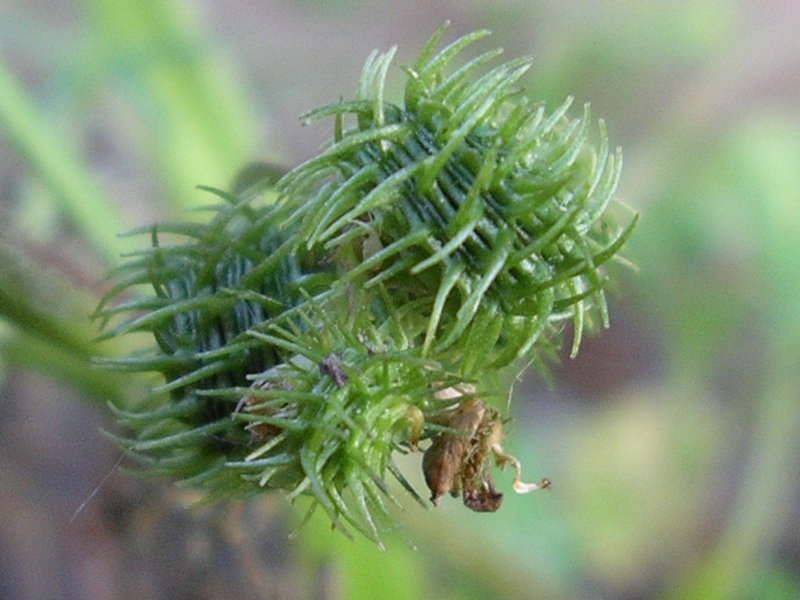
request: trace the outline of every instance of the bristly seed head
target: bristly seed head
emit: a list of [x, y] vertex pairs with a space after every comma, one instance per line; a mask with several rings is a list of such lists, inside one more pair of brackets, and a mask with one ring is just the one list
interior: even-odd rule
[[521, 483], [519, 461], [502, 450], [503, 420], [490, 403], [490, 375], [523, 357], [537, 364], [561, 343], [560, 332], [567, 319], [574, 322], [574, 352], [584, 328], [607, 321], [603, 292], [607, 264], [627, 240], [637, 219], [618, 227], [607, 211], [620, 175], [621, 152], [610, 150], [601, 121], [597, 146], [591, 140], [588, 105], [578, 119], [567, 117], [571, 99], [551, 113], [527, 98], [519, 85], [529, 61], [517, 60], [480, 72], [500, 51], [487, 52], [449, 72], [454, 57], [488, 32], [468, 34], [435, 53], [444, 26], [430, 40], [407, 74], [403, 103], [388, 101], [383, 87], [394, 52], [371, 54], [361, 75], [356, 99], [320, 108], [306, 116], [306, 121], [335, 117], [333, 141], [321, 154], [277, 179], [274, 168], [247, 170], [265, 177], [230, 193], [208, 189], [220, 198], [208, 222], [156, 225], [139, 231], [150, 235], [152, 247], [130, 258], [115, 274], [119, 280], [98, 308], [99, 317], [113, 322], [106, 336], [149, 331], [155, 345], [130, 357], [100, 362], [119, 369], [162, 372], [166, 381], [135, 409], [112, 408], [121, 423], [134, 433], [132, 438], [112, 437], [153, 471], [207, 491], [209, 500], [283, 488], [290, 500], [308, 494], [347, 535], [352, 527], [379, 543], [380, 532], [395, 526], [390, 504], [398, 504], [386, 482], [387, 471], [420, 503], [426, 504], [394, 463], [394, 456], [429, 443], [422, 466], [435, 505], [447, 494], [459, 494], [473, 511], [495, 512], [503, 500], [491, 476], [492, 462], [515, 467], [513, 489], [522, 493], [550, 485]]

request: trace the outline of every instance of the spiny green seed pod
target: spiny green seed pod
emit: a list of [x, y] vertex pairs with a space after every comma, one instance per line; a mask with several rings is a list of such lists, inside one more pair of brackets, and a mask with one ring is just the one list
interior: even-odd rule
[[[578, 342], [586, 314], [597, 313], [605, 323], [603, 266], [625, 242], [635, 223], [616, 228], [606, 212], [619, 176], [620, 152], [610, 153], [602, 124], [599, 148], [590, 144], [588, 107], [580, 119], [568, 119], [569, 101], [548, 116], [543, 106], [531, 104], [517, 85], [528, 63], [516, 60], [475, 76], [480, 67], [499, 52], [487, 52], [447, 75], [446, 68], [456, 55], [487, 32], [469, 34], [434, 55], [443, 27], [432, 38], [408, 74], [403, 106], [384, 99], [384, 79], [394, 52], [371, 56], [364, 67], [357, 99], [315, 110], [307, 120], [334, 114], [337, 128], [329, 149], [279, 178], [270, 173], [254, 188], [227, 193], [211, 189], [221, 200], [208, 222], [147, 227], [153, 246], [132, 257], [114, 274], [119, 280], [97, 311], [108, 322], [107, 336], [148, 331], [156, 343], [136, 355], [104, 362], [115, 369], [161, 372], [167, 380], [134, 410], [113, 409], [134, 437], [114, 439], [156, 473], [208, 491], [208, 499], [284, 489], [290, 499], [309, 494], [345, 534], [350, 525], [378, 543], [380, 531], [395, 524], [388, 504], [396, 503], [385, 480], [388, 471], [417, 501], [426, 504], [395, 465], [393, 457], [431, 439], [423, 467], [433, 502], [461, 490], [466, 506], [481, 512], [498, 510], [502, 497], [491, 478], [491, 463], [515, 465], [514, 489], [523, 493], [549, 484], [521, 484], [519, 463], [501, 449], [502, 417], [490, 404], [492, 374], [521, 356], [536, 361], [544, 349], [558, 346], [561, 323], [573, 318]], [[345, 116], [355, 114], [355, 126], [344, 129]], [[274, 202], [256, 192], [269, 189]]]
[[[440, 355], [449, 350], [467, 373], [480, 373], [486, 367], [501, 368], [520, 356], [536, 353], [535, 342], [566, 318], [581, 319], [588, 309], [599, 308], [603, 322], [607, 321], [602, 293], [604, 278], [599, 267], [616, 253], [634, 226], [617, 231], [602, 217], [617, 185], [621, 164], [621, 152], [609, 153], [605, 130], [601, 121], [599, 149], [588, 143], [590, 119], [588, 105], [581, 119], [566, 119], [571, 98], [548, 117], [542, 105], [531, 104], [516, 84], [530, 64], [522, 59], [498, 66], [471, 81], [470, 76], [499, 51], [485, 52], [448, 76], [444, 70], [459, 51], [489, 32], [481, 31], [463, 37], [432, 57], [441, 28], [408, 73], [403, 107], [384, 100], [384, 78], [394, 52], [371, 56], [362, 72], [358, 100], [326, 106], [307, 115], [307, 121], [335, 114], [337, 126], [334, 141], [324, 153], [292, 171], [280, 184], [289, 222], [300, 222], [299, 243], [309, 249], [321, 244], [332, 253], [355, 255], [358, 260], [342, 281], [354, 281], [365, 288], [380, 287], [399, 304], [415, 303], [405, 327], [416, 334], [415, 327], [424, 328], [423, 354]], [[343, 116], [356, 115], [356, 126], [342, 131]]]

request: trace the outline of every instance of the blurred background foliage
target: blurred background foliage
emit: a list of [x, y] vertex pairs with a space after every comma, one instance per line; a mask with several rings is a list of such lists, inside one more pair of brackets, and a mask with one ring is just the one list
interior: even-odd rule
[[[120, 0], [31, 0], [0, 4], [0, 576], [0, 598], [788, 598], [800, 595], [800, 93], [800, 4], [786, 0], [740, 1], [499, 0], [379, 2], [357, 1], [171, 2]], [[531, 53], [536, 62], [524, 81], [530, 95], [556, 107], [570, 93], [607, 121], [612, 143], [623, 146], [626, 164], [618, 196], [644, 214], [628, 250], [640, 271], [620, 274], [611, 306], [612, 329], [585, 341], [577, 358], [554, 365], [552, 386], [530, 371], [513, 383], [510, 408], [515, 420], [507, 448], [523, 460], [528, 477], [550, 476], [555, 489], [530, 496], [509, 496], [498, 514], [473, 514], [454, 501], [427, 512], [410, 503], [401, 519], [418, 550], [411, 551], [397, 538], [383, 554], [366, 540], [349, 541], [318, 520], [290, 538], [303, 507], [289, 507], [277, 493], [255, 501], [187, 510], [193, 494], [160, 481], [141, 481], [113, 471], [119, 453], [98, 431], [111, 426], [104, 402], [132, 402], [151, 381], [98, 371], [89, 364], [92, 353], [120, 354], [128, 348], [90, 343], [97, 331], [87, 317], [104, 289], [102, 274], [143, 241], [116, 234], [156, 220], [194, 218], [188, 211], [211, 200], [196, 184], [226, 187], [240, 166], [254, 158], [294, 165], [313, 155], [332, 130], [326, 124], [301, 129], [299, 114], [353, 93], [362, 63], [371, 49], [399, 44], [398, 62], [409, 61], [445, 18], [453, 21], [447, 39], [484, 26], [495, 31], [488, 47], [504, 46], [508, 57]], [[109, 472], [98, 492], [72, 521], [74, 512]]]

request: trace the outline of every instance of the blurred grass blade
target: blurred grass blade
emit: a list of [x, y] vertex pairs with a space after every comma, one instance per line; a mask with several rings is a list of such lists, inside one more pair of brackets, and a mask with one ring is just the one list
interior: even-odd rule
[[254, 154], [258, 129], [252, 126], [256, 119], [236, 75], [236, 71], [202, 35], [192, 12], [185, 4], [161, 2], [139, 2], [128, 0], [88, 0], [84, 3], [91, 25], [92, 40], [86, 59], [95, 61], [103, 79], [109, 78], [145, 120], [144, 132], [154, 155], [152, 161], [166, 186], [164, 196], [178, 212], [195, 206], [205, 200], [193, 190], [199, 183], [227, 189], [238, 169]]
[[135, 240], [118, 238], [117, 232], [125, 231], [128, 227], [106, 194], [100, 189], [67, 140], [50, 126], [45, 116], [35, 109], [35, 103], [22, 87], [14, 75], [0, 61], [0, 132], [5, 135], [33, 172], [53, 194], [56, 201], [69, 220], [75, 225], [105, 263], [110, 265], [115, 264], [120, 253], [133, 250], [136, 246]]

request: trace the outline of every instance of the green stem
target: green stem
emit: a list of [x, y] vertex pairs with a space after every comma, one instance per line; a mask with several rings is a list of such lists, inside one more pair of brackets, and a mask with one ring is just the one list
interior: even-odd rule
[[16, 364], [49, 376], [60, 382], [65, 384], [86, 398], [103, 405], [110, 401], [117, 405], [124, 405], [123, 398], [126, 386], [121, 384], [120, 378], [125, 376], [95, 367], [88, 356], [73, 353], [66, 349], [55, 347], [46, 340], [36, 338], [21, 332], [12, 332], [0, 339], [0, 354], [6, 362]]

